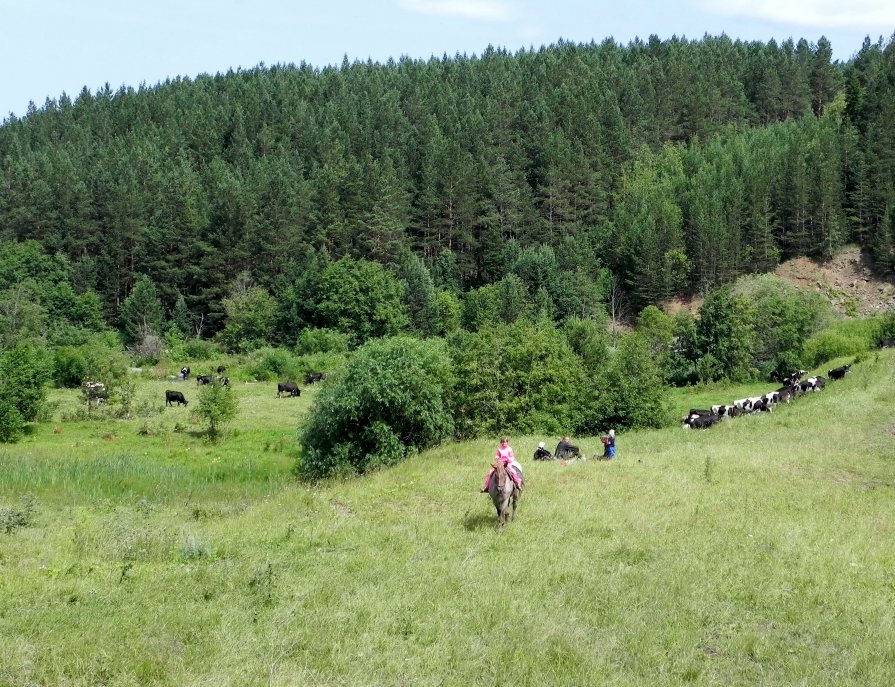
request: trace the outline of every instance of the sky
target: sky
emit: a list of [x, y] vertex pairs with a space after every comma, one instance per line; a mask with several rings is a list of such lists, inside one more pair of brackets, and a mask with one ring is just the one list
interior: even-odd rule
[[895, 32], [895, 0], [327, 0], [147, 0], [0, 0], [0, 120], [25, 114], [31, 101], [38, 107], [66, 92], [73, 100], [85, 88], [94, 93], [108, 83], [112, 88], [152, 86], [170, 77], [189, 77], [264, 65], [305, 63], [318, 67], [341, 64], [343, 59], [380, 62], [405, 56], [416, 59], [461, 54], [480, 55], [489, 45], [511, 51], [552, 45], [560, 39], [581, 44], [611, 38], [623, 45], [634, 39], [684, 37], [697, 40], [707, 34], [758, 42], [803, 38], [814, 44], [823, 35], [832, 43], [834, 59], [846, 61], [860, 49], [865, 37], [887, 41]]

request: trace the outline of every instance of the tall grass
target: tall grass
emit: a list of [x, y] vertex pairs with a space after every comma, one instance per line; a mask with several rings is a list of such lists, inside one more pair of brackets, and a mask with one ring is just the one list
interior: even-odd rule
[[[616, 462], [534, 463], [529, 458], [541, 436], [512, 437], [529, 485], [514, 522], [498, 534], [489, 498], [476, 492], [495, 448], [493, 440], [447, 445], [366, 477], [310, 487], [285, 480], [238, 482], [240, 471], [228, 473], [230, 499], [200, 476], [221, 462], [237, 466], [245, 436], [264, 436], [263, 422], [244, 418], [232, 454], [189, 435], [189, 461], [152, 447], [140, 460], [155, 464], [137, 475], [143, 483], [183, 482], [178, 498], [141, 498], [124, 488], [116, 498], [113, 475], [127, 468], [102, 441], [81, 439], [83, 471], [70, 478], [83, 485], [60, 501], [37, 499], [32, 523], [0, 538], [0, 684], [283, 685], [546, 685], [886, 685], [895, 682], [895, 614], [892, 603], [895, 460], [895, 357], [889, 352], [868, 356], [848, 377], [773, 413], [739, 418], [704, 432], [676, 428], [619, 434]], [[19, 501], [19, 489], [33, 489], [46, 457], [0, 490], [3, 499]], [[269, 419], [288, 407], [253, 390], [241, 405]], [[38, 434], [17, 456], [24, 464], [60, 435]], [[256, 454], [275, 476], [286, 453], [258, 448]], [[596, 436], [576, 440], [588, 457], [600, 449]], [[89, 495], [91, 478], [103, 484], [101, 500]], [[270, 442], [283, 439], [275, 424]]]

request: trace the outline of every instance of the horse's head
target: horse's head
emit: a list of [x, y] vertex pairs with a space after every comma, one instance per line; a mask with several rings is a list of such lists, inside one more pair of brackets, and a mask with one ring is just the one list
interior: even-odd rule
[[493, 464], [494, 470], [495, 468], [494, 480], [499, 490], [503, 491], [505, 487], [506, 483], [509, 478], [505, 465], [501, 461], [497, 461]]

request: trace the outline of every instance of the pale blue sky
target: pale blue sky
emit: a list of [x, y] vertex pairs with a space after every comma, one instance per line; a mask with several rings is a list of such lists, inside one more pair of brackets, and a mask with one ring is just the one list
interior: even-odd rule
[[310, 2], [275, 0], [0, 0], [0, 119], [25, 113], [30, 100], [39, 106], [65, 92], [74, 99], [84, 86], [94, 92], [108, 82], [114, 91], [123, 86], [153, 85], [171, 76], [191, 77], [266, 64], [306, 62], [317, 67], [358, 59], [379, 61], [406, 56], [425, 59], [433, 55], [480, 54], [489, 44], [512, 51], [554, 43], [560, 38], [575, 42], [601, 41], [610, 36], [623, 45], [634, 38], [685, 36], [690, 39], [723, 33], [734, 39], [769, 41], [803, 37], [813, 44], [823, 35], [832, 42], [835, 59], [846, 60], [859, 50], [865, 36], [888, 39], [895, 31], [895, 0], [516, 0], [338, 0]]

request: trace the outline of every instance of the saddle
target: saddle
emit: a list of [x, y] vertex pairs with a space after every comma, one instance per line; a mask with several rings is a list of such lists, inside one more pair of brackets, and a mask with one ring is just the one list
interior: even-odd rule
[[506, 478], [509, 477], [513, 482], [516, 488], [521, 491], [524, 487], [524, 480], [523, 476], [515, 467], [509, 466], [504, 467], [502, 471], [498, 468], [498, 464], [492, 464], [493, 472], [490, 479], [498, 478], [498, 487], [502, 487]]

